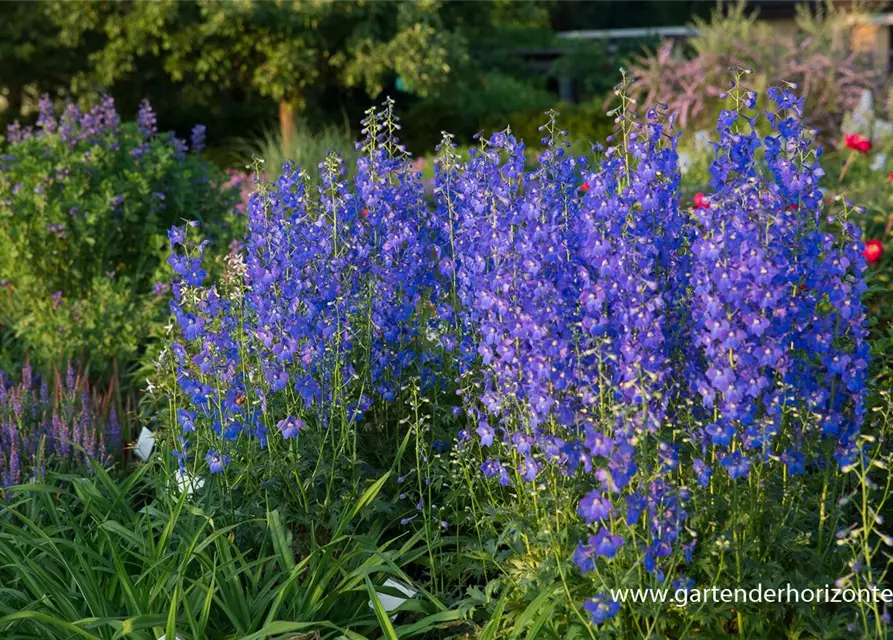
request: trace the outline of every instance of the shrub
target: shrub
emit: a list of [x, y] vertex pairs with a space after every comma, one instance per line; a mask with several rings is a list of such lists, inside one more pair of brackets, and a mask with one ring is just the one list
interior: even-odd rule
[[[158, 319], [158, 302], [166, 279], [163, 249], [166, 229], [184, 219], [205, 221], [209, 237], [225, 237], [236, 195], [219, 187], [222, 181], [216, 170], [187, 151], [187, 145], [170, 134], [158, 134], [151, 107], [144, 102], [137, 123], [121, 123], [110, 97], [84, 114], [71, 104], [57, 121], [50, 100], [43, 98], [36, 132], [12, 124], [3, 152], [0, 187], [0, 322], [40, 365], [80, 355], [100, 370], [112, 360], [130, 361], [142, 345], [150, 323]], [[205, 130], [199, 126], [193, 132], [192, 151], [201, 151]]]
[[286, 161], [299, 168], [311, 170], [319, 166], [331, 152], [336, 152], [350, 158], [355, 156], [354, 146], [349, 128], [330, 127], [317, 131], [311, 129], [303, 122], [296, 126], [291, 148], [286, 148], [278, 132], [268, 132], [255, 144], [249, 145], [247, 155], [251, 158], [260, 158], [263, 162], [263, 170], [269, 180], [274, 180], [282, 174]]
[[[504, 127], [509, 115], [520, 112], [540, 114], [555, 102], [555, 97], [542, 86], [546, 82], [522, 78], [496, 71], [490, 71], [473, 80], [460, 80], [447, 91], [442, 91], [430, 98], [422, 100], [408, 108], [406, 119], [410, 124], [407, 132], [409, 148], [419, 153], [430, 148], [437, 143], [443, 130], [450, 129], [462, 142], [471, 143], [474, 135], [495, 122]], [[462, 114], [457, 120], [456, 114]]]
[[836, 144], [843, 115], [856, 106], [864, 89], [879, 89], [882, 80], [872, 68], [868, 55], [854, 50], [847, 33], [849, 13], [836, 9], [829, 3], [825, 9], [812, 14], [806, 6], [797, 6], [797, 32], [791, 36], [781, 35], [770, 25], [756, 21], [756, 14], [745, 15], [745, 3], [741, 2], [715, 11], [710, 21], [695, 19], [696, 36], [688, 40], [694, 55], [688, 56], [668, 41], [651, 54], [641, 58], [630, 67], [630, 74], [639, 81], [632, 86], [632, 95], [651, 107], [665, 100], [671, 111], [677, 114], [682, 125], [703, 125], [715, 120], [715, 98], [727, 90], [728, 69], [737, 67], [758, 70], [750, 85], [762, 91], [770, 85], [785, 82], [794, 84], [805, 99], [807, 124], [819, 129], [830, 143]]
[[[571, 151], [581, 154], [589, 153], [592, 144], [601, 143], [614, 132], [614, 124], [611, 118], [606, 115], [600, 99], [581, 104], [558, 103], [552, 108], [558, 113], [561, 126], [573, 135]], [[529, 109], [516, 111], [499, 118], [492, 117], [485, 119], [489, 129], [503, 127], [508, 124], [514, 136], [520, 140], [539, 140], [544, 136], [541, 130], [543, 109]]]

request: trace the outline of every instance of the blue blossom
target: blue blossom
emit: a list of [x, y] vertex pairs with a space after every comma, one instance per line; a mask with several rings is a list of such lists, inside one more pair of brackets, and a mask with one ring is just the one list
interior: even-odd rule
[[302, 429], [306, 426], [303, 420], [292, 417], [288, 417], [278, 422], [277, 427], [285, 440], [296, 438]]
[[498, 477], [500, 484], [505, 486], [509, 484], [509, 480], [506, 468], [503, 464], [496, 460], [492, 459], [487, 459], [480, 467], [483, 474], [486, 478]]
[[196, 413], [182, 408], [177, 409], [177, 416], [182, 432], [187, 433], [194, 432], [196, 428], [195, 422], [196, 418]]
[[610, 599], [605, 594], [600, 594], [584, 603], [584, 608], [589, 615], [594, 624], [599, 625], [612, 618], [620, 611], [621, 607], [620, 603]]
[[480, 437], [482, 446], [490, 446], [493, 444], [494, 432], [492, 428], [485, 422], [481, 421], [476, 431]]
[[535, 479], [539, 470], [539, 465], [531, 456], [525, 456], [518, 466], [518, 474], [525, 480], [532, 483]]
[[213, 474], [222, 473], [230, 461], [229, 457], [221, 454], [214, 450], [209, 450], [205, 456], [205, 460], [209, 467], [209, 471]]
[[608, 558], [613, 558], [623, 543], [622, 536], [611, 534], [610, 530], [605, 527], [601, 527], [594, 537], [590, 537], [589, 542], [593, 549], [596, 556]]
[[592, 523], [602, 521], [607, 521], [613, 513], [613, 508], [609, 499], [603, 495], [600, 491], [594, 490], [585, 496], [580, 502], [578, 509], [578, 513], [586, 523]]
[[709, 465], [699, 458], [695, 458], [692, 462], [692, 466], [698, 482], [701, 486], [705, 487], [709, 486], [710, 481], [713, 471]]
[[723, 457], [719, 462], [727, 471], [732, 480], [747, 476], [749, 472], [751, 463], [750, 459], [742, 455], [740, 451], [736, 451]]

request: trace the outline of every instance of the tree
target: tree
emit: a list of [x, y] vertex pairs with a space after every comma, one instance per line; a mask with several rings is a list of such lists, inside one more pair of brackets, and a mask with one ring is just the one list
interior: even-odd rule
[[27, 97], [34, 98], [36, 111], [36, 97], [44, 92], [55, 93], [69, 89], [71, 80], [85, 65], [85, 54], [81, 51], [71, 52], [57, 39], [57, 29], [47, 18], [45, 8], [40, 2], [13, 1], [0, 3], [0, 95], [5, 103], [5, 113], [0, 114], [0, 121], [18, 119]]
[[294, 118], [324, 85], [336, 84], [345, 87], [361, 87], [374, 96], [382, 91], [387, 81], [399, 76], [405, 89], [422, 96], [444, 84], [454, 65], [465, 57], [465, 39], [456, 31], [446, 30], [440, 15], [441, 4], [432, 0], [413, 2], [374, 1], [336, 2], [321, 0], [236, 0], [229, 2], [160, 0], [152, 2], [97, 3], [56, 2], [51, 14], [61, 30], [61, 40], [71, 46], [79, 45], [85, 37], [100, 32], [106, 37], [103, 45], [89, 54], [93, 80], [106, 87], [137, 71], [144, 58], [159, 58], [169, 76], [211, 101], [218, 91], [240, 84], [278, 102], [281, 134], [287, 147], [294, 136]]

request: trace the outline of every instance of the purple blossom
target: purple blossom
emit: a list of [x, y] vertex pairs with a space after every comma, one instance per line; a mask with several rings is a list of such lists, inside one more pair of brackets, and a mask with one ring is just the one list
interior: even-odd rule
[[112, 454], [118, 450], [120, 439], [120, 427], [114, 407], [108, 411], [94, 400], [85, 381], [77, 376], [69, 363], [66, 378], [58, 377], [53, 383], [33, 373], [27, 361], [20, 371], [19, 382], [15, 384], [0, 372], [0, 496], [4, 487], [36, 477], [42, 478], [48, 468], [75, 469], [89, 469], [90, 459], [105, 464], [110, 458], [104, 449], [107, 442], [113, 447]]
[[603, 495], [600, 491], [594, 490], [582, 499], [579, 505], [578, 513], [584, 521], [591, 524], [596, 522], [607, 521], [613, 513], [613, 508], [609, 499]]
[[39, 101], [39, 116], [37, 122], [37, 126], [41, 131], [45, 135], [53, 134], [57, 128], [57, 124], [53, 102], [48, 95], [43, 95]]
[[751, 460], [737, 451], [727, 455], [720, 460], [720, 464], [727, 470], [729, 477], [733, 480], [747, 476], [750, 471]]
[[214, 450], [209, 450], [205, 456], [205, 460], [208, 465], [210, 473], [215, 474], [222, 473], [230, 461], [229, 457], [221, 454]]
[[610, 530], [605, 527], [601, 527], [598, 531], [595, 536], [589, 538], [589, 543], [593, 549], [595, 556], [609, 558], [613, 558], [623, 543], [622, 537], [611, 534]]
[[599, 625], [614, 617], [620, 611], [621, 607], [620, 603], [610, 599], [606, 596], [602, 594], [584, 602], [584, 609], [589, 614], [592, 621], [595, 625]]
[[149, 138], [154, 137], [157, 133], [157, 118], [148, 100], [144, 99], [140, 104], [137, 117], [137, 124], [140, 131], [144, 138]]
[[190, 144], [191, 148], [194, 153], [199, 153], [205, 148], [206, 130], [205, 125], [197, 124], [192, 128], [191, 133]]
[[306, 425], [304, 421], [293, 417], [288, 417], [278, 422], [277, 427], [282, 435], [285, 440], [296, 438]]

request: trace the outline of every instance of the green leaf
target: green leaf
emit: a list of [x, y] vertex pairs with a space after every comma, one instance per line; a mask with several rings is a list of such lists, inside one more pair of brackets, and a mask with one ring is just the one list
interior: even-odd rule
[[22, 611], [20, 612], [8, 615], [0, 619], [0, 626], [21, 620], [35, 620], [41, 622], [46, 625], [54, 626], [91, 640], [101, 640], [101, 637], [94, 635], [74, 624], [38, 611]]
[[391, 621], [379, 598], [379, 596], [372, 583], [368, 575], [365, 578], [366, 587], [370, 597], [376, 617], [387, 640], [399, 640], [395, 630]]

